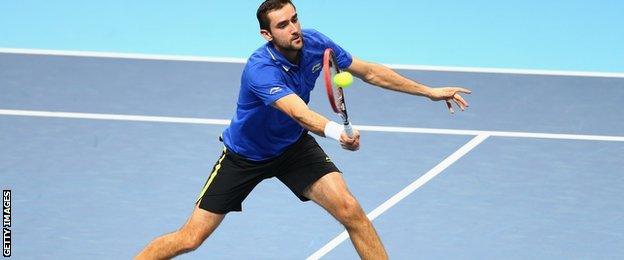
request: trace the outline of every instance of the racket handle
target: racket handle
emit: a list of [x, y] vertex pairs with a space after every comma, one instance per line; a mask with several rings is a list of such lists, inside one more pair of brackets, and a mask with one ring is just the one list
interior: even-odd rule
[[348, 121], [347, 120], [344, 124], [344, 130], [348, 137], [352, 137], [353, 135], [353, 131], [351, 123]]

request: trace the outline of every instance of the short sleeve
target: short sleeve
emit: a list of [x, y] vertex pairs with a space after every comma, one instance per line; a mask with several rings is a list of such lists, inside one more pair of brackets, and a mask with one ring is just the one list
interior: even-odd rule
[[319, 39], [325, 46], [325, 48], [331, 48], [334, 52], [335, 55], [338, 63], [338, 67], [341, 69], [345, 69], [349, 67], [351, 65], [352, 61], [352, 55], [340, 46], [331, 40], [330, 38], [315, 30], [311, 30]]
[[262, 64], [264, 65], [255, 66], [245, 71], [248, 85], [250, 91], [255, 94], [258, 98], [262, 100], [265, 105], [271, 104], [281, 98], [294, 92], [287, 86], [282, 78], [281, 72], [278, 67]]

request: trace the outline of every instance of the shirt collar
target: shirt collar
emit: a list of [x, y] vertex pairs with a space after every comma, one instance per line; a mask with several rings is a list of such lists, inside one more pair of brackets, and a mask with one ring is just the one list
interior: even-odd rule
[[[270, 42], [266, 45], [266, 49], [269, 54], [271, 58], [276, 64], [280, 66], [287, 72], [292, 68], [298, 68], [298, 66], [294, 64], [293, 64], [285, 57], [284, 57], [282, 53], [275, 49], [274, 45]], [[302, 49], [300, 52], [304, 49], [302, 47]]]

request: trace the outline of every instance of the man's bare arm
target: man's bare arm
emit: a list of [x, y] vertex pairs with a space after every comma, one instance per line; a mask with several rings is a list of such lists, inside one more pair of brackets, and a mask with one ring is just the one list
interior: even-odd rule
[[353, 57], [352, 64], [346, 69], [359, 78], [370, 84], [378, 86], [383, 88], [419, 96], [423, 96], [435, 101], [445, 100], [449, 106], [449, 109], [453, 112], [450, 106], [450, 100], [453, 100], [463, 111], [469, 104], [461, 97], [460, 93], [471, 94], [470, 90], [458, 87], [450, 87], [432, 88], [404, 77], [389, 68], [382, 65], [368, 62]]
[[324, 130], [326, 125], [330, 120], [319, 114], [311, 110], [300, 97], [295, 94], [290, 94], [283, 97], [274, 102], [273, 106], [285, 113], [299, 123], [303, 127], [308, 130], [320, 136], [325, 137]]
[[344, 131], [343, 126], [327, 119], [323, 116], [311, 110], [300, 97], [295, 94], [289, 94], [279, 99], [273, 103], [273, 106], [285, 113], [299, 123], [304, 128], [322, 137], [330, 137], [339, 141], [340, 145], [345, 149], [355, 151], [359, 149], [360, 145], [360, 135], [358, 129], [353, 129], [354, 133], [353, 137], [348, 137]]

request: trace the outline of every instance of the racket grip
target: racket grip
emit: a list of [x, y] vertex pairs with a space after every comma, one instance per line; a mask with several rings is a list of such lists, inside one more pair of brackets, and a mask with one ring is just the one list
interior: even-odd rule
[[352, 137], [353, 135], [353, 131], [351, 123], [348, 121], [347, 120], [344, 124], [344, 130], [348, 137]]

